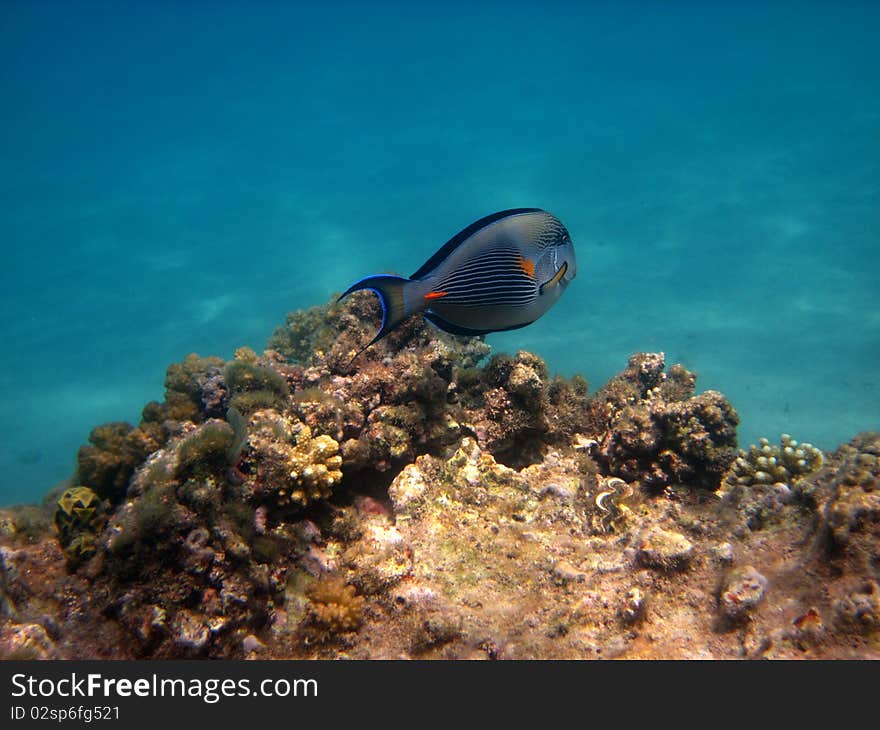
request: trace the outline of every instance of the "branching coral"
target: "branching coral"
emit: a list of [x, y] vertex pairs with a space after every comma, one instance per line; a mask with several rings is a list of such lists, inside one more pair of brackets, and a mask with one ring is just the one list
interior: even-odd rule
[[739, 456], [732, 464], [730, 473], [727, 478], [730, 483], [746, 486], [758, 484], [771, 484], [778, 483], [790, 485], [805, 476], [821, 468], [823, 461], [822, 452], [808, 443], [800, 445], [787, 434], [782, 434], [780, 446], [771, 445], [766, 438], [761, 438], [758, 445], [751, 444], [747, 452], [740, 449]]
[[355, 630], [362, 624], [364, 598], [358, 595], [354, 586], [347, 584], [342, 575], [334, 574], [321, 577], [305, 591], [310, 602], [307, 608], [307, 639], [325, 641], [339, 634]]
[[290, 506], [303, 507], [316, 500], [325, 499], [342, 479], [339, 443], [328, 435], [313, 436], [310, 428], [294, 417], [285, 416], [273, 410], [259, 410], [251, 416], [249, 424], [251, 450], [249, 460], [251, 466], [249, 483], [258, 499], [282, 508]]

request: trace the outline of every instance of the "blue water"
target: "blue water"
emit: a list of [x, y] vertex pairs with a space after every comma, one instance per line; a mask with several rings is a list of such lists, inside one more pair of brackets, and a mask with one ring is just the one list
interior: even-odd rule
[[699, 386], [723, 390], [741, 413], [740, 442], [787, 432], [830, 449], [862, 429], [880, 429], [878, 268], [880, 253], [880, 3], [548, 3], [536, 3], [4, 3], [0, 5], [0, 241], [2, 247], [0, 504], [35, 499], [73, 470], [76, 450], [93, 425], [110, 420], [137, 421], [144, 402], [161, 398], [165, 366], [192, 351], [229, 357], [243, 343], [259, 349], [287, 311], [324, 302], [359, 276], [384, 270], [413, 271], [453, 233], [487, 212], [521, 205], [547, 208], [567, 223], [579, 253], [579, 276], [548, 315], [529, 328], [488, 338], [496, 349], [537, 351], [561, 374], [583, 373], [595, 388], [624, 365], [631, 351], [658, 350], [700, 373]]

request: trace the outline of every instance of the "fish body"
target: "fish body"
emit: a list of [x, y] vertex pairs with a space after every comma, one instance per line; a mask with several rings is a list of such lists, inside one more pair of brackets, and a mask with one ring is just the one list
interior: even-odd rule
[[576, 276], [576, 259], [570, 235], [558, 218], [545, 211], [533, 208], [521, 208], [498, 212], [480, 219], [454, 236], [408, 278], [386, 275], [369, 276], [356, 282], [340, 296], [340, 300], [357, 290], [372, 290], [378, 295], [382, 306], [383, 320], [380, 330], [365, 349], [386, 335], [410, 315], [421, 312], [430, 323], [443, 330], [458, 335], [474, 336], [523, 327], [537, 320], [555, 303], [567, 285]]

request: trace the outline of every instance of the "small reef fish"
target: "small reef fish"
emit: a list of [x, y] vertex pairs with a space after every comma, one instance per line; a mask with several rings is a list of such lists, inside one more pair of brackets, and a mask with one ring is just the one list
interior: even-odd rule
[[368, 276], [352, 284], [338, 299], [341, 300], [355, 291], [370, 290], [378, 295], [382, 308], [382, 324], [378, 333], [357, 355], [388, 334], [410, 315], [421, 312], [426, 320], [438, 328], [456, 335], [475, 336], [527, 326], [539, 318], [553, 305], [576, 274], [576, 258], [569, 232], [555, 216], [537, 208], [519, 208], [494, 213], [478, 220], [454, 236], [408, 278], [389, 275]]

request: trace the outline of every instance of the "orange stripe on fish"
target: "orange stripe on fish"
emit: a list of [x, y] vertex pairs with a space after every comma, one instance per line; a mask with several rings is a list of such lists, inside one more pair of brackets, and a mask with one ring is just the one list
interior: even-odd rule
[[432, 300], [441, 298], [446, 296], [448, 292], [440, 291], [433, 291], [435, 292], [430, 292], [424, 295], [424, 300]]
[[535, 264], [533, 260], [522, 257], [521, 256], [518, 263], [521, 269], [531, 278], [535, 278]]

